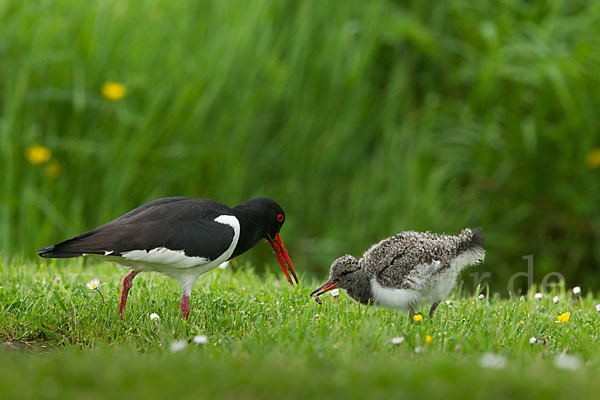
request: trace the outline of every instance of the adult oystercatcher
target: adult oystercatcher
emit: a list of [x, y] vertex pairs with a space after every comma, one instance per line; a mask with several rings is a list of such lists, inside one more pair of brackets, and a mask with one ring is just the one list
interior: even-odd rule
[[54, 245], [39, 249], [39, 256], [49, 258], [70, 258], [88, 255], [114, 262], [132, 270], [122, 280], [119, 314], [122, 317], [133, 278], [141, 271], [156, 271], [178, 279], [183, 292], [180, 307], [182, 315], [187, 320], [190, 311], [189, 298], [195, 280], [202, 274], [216, 267], [220, 264], [247, 251], [264, 238], [270, 243], [289, 282], [293, 286], [288, 270], [298, 284], [298, 279], [283, 243], [280, 233], [286, 214], [275, 201], [265, 198], [252, 199], [232, 208], [216, 201], [183, 197], [170, 197], [149, 202], [104, 225]]
[[484, 260], [485, 254], [484, 248], [485, 240], [481, 228], [466, 228], [457, 236], [407, 231], [385, 239], [374, 245], [359, 260], [348, 254], [334, 261], [331, 267], [329, 280], [310, 294], [320, 303], [319, 296], [336, 287], [344, 288], [350, 297], [363, 304], [372, 304], [390, 308], [397, 308], [409, 310], [412, 323], [415, 310], [422, 302], [433, 303], [428, 314], [431, 320], [438, 305], [448, 294], [454, 285], [460, 271], [467, 266], [477, 264]]

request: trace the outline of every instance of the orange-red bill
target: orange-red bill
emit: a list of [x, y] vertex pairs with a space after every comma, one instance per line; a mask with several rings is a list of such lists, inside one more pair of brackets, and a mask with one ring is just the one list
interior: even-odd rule
[[297, 285], [299, 282], [297, 276], [291, 261], [285, 248], [281, 237], [280, 233], [277, 233], [274, 238], [267, 238], [267, 240], [273, 248], [280, 264], [286, 276], [289, 283], [294, 286], [289, 273], [290, 271]]
[[329, 280], [328, 281], [318, 288], [311, 293], [310, 296], [319, 296], [337, 287], [339, 283], [339, 281], [335, 281]]

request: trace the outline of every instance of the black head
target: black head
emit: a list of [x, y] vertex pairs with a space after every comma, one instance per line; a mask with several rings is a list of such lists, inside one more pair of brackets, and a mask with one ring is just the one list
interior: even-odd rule
[[[266, 239], [273, 248], [280, 264], [289, 282], [293, 285], [292, 281], [288, 272], [291, 272], [297, 284], [298, 279], [290, 259], [284, 246], [280, 233], [282, 227], [285, 221], [285, 213], [278, 203], [268, 198], [256, 198], [247, 201], [234, 208], [237, 215], [243, 218], [245, 222], [252, 226], [242, 227], [242, 233], [251, 232], [247, 238], [247, 244], [254, 245], [261, 238]], [[244, 240], [240, 239], [239, 243]]]
[[328, 281], [311, 293], [311, 296], [319, 296], [339, 286], [341, 288], [346, 289], [350, 288], [358, 281], [359, 277], [356, 273], [360, 271], [358, 260], [354, 257], [350, 255], [344, 255], [333, 262], [330, 269], [330, 276]]
[[268, 239], [275, 237], [280, 232], [284, 222], [285, 222], [285, 214], [279, 203], [267, 198], [256, 198], [244, 202], [235, 208], [242, 210], [249, 220], [260, 229], [263, 238]]

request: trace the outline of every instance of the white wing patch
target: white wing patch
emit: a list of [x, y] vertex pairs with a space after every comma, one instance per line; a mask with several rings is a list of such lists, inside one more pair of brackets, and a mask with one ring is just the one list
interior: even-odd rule
[[218, 261], [217, 265], [227, 260], [233, 253], [236, 247], [240, 234], [240, 225], [238, 220], [235, 216], [229, 215], [222, 215], [213, 220], [222, 224], [228, 225], [232, 228], [234, 232], [234, 236], [231, 243], [229, 247], [222, 255], [218, 257], [215, 261]]

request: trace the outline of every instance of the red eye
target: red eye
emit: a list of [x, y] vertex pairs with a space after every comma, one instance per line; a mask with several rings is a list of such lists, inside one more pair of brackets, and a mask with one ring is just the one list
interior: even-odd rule
[[284, 218], [284, 214], [281, 214], [281, 213], [277, 215], [277, 220], [280, 224], [281, 223], [283, 222], [285, 217]]

